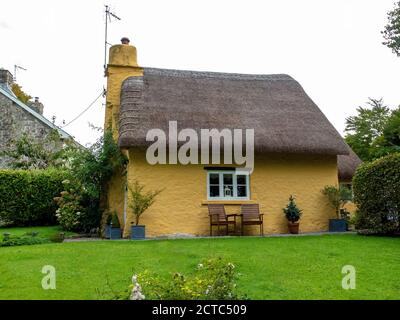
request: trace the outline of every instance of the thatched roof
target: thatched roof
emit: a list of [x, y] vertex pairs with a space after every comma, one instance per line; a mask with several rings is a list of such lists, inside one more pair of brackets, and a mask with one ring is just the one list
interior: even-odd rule
[[178, 131], [185, 128], [202, 129], [255, 129], [255, 150], [259, 152], [275, 152], [333, 154], [348, 154], [349, 150], [342, 138], [318, 107], [307, 95], [297, 81], [287, 75], [255, 75], [169, 70], [164, 69], [144, 68], [144, 77], [131, 77], [124, 81], [121, 94], [119, 145], [123, 147], [144, 146], [151, 144], [145, 140], [148, 129], [159, 128], [168, 132], [168, 121], [178, 121]]
[[362, 162], [362, 161], [357, 155], [354, 151], [349, 148], [350, 152], [349, 155], [339, 155], [338, 158], [338, 175], [339, 181], [348, 182], [350, 182], [357, 168]]

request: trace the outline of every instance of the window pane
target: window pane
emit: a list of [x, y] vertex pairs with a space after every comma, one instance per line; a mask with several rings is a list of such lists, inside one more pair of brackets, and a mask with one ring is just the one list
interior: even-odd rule
[[240, 197], [246, 197], [247, 195], [247, 190], [246, 186], [237, 186], [237, 196]]
[[224, 174], [223, 177], [224, 182], [222, 183], [227, 184], [233, 184], [233, 178], [232, 174]]
[[210, 181], [210, 184], [213, 184], [218, 185], [219, 183], [219, 174], [211, 174], [209, 175], [210, 179], [209, 177]]
[[246, 175], [238, 175], [237, 178], [237, 184], [240, 184], [245, 185], [246, 183]]
[[231, 185], [224, 185], [224, 197], [233, 197], [233, 186]]
[[210, 197], [219, 197], [219, 186], [210, 186]]

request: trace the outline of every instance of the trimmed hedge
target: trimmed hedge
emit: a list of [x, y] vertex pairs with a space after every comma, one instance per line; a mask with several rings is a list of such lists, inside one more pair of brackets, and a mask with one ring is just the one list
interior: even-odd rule
[[68, 178], [68, 172], [54, 169], [48, 169], [44, 170], [0, 170], [0, 221], [18, 226], [49, 225], [57, 223], [55, 215], [57, 207], [53, 197], [58, 196], [63, 189], [62, 181]]
[[354, 202], [357, 204], [358, 210], [356, 217], [356, 225], [357, 229], [365, 229], [371, 232], [382, 234], [391, 234], [400, 231], [400, 153], [386, 156], [372, 162], [362, 164], [357, 170], [353, 180]]

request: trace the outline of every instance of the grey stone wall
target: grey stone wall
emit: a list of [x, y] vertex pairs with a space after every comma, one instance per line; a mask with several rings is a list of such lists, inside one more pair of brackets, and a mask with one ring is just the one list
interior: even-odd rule
[[9, 99], [0, 93], [0, 164], [0, 168], [5, 168], [9, 166], [10, 159], [2, 154], [1, 153], [11, 147], [13, 142], [17, 140], [26, 132], [32, 139], [37, 142], [43, 141], [47, 135], [51, 132], [52, 129], [43, 123], [28, 112], [24, 110]]

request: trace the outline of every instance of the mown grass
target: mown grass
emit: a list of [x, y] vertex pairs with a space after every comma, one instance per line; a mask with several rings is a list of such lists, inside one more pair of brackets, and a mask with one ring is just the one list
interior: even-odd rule
[[[0, 248], [0, 299], [88, 299], [111, 298], [108, 283], [114, 291], [126, 290], [134, 273], [138, 273], [147, 269], [166, 276], [173, 272], [191, 273], [202, 259], [221, 256], [235, 264], [240, 275], [237, 283], [240, 292], [248, 295], [252, 299], [400, 299], [400, 238], [369, 237], [354, 235], [325, 235], [319, 236], [258, 238], [251, 237], [235, 238], [144, 241], [109, 241], [62, 243], [15, 247]], [[41, 286], [42, 275], [41, 270], [44, 265], [51, 265], [56, 268], [57, 290], [43, 290]], [[341, 272], [343, 265], [353, 265], [356, 269], [356, 290], [343, 290], [341, 284], [343, 276]]]

